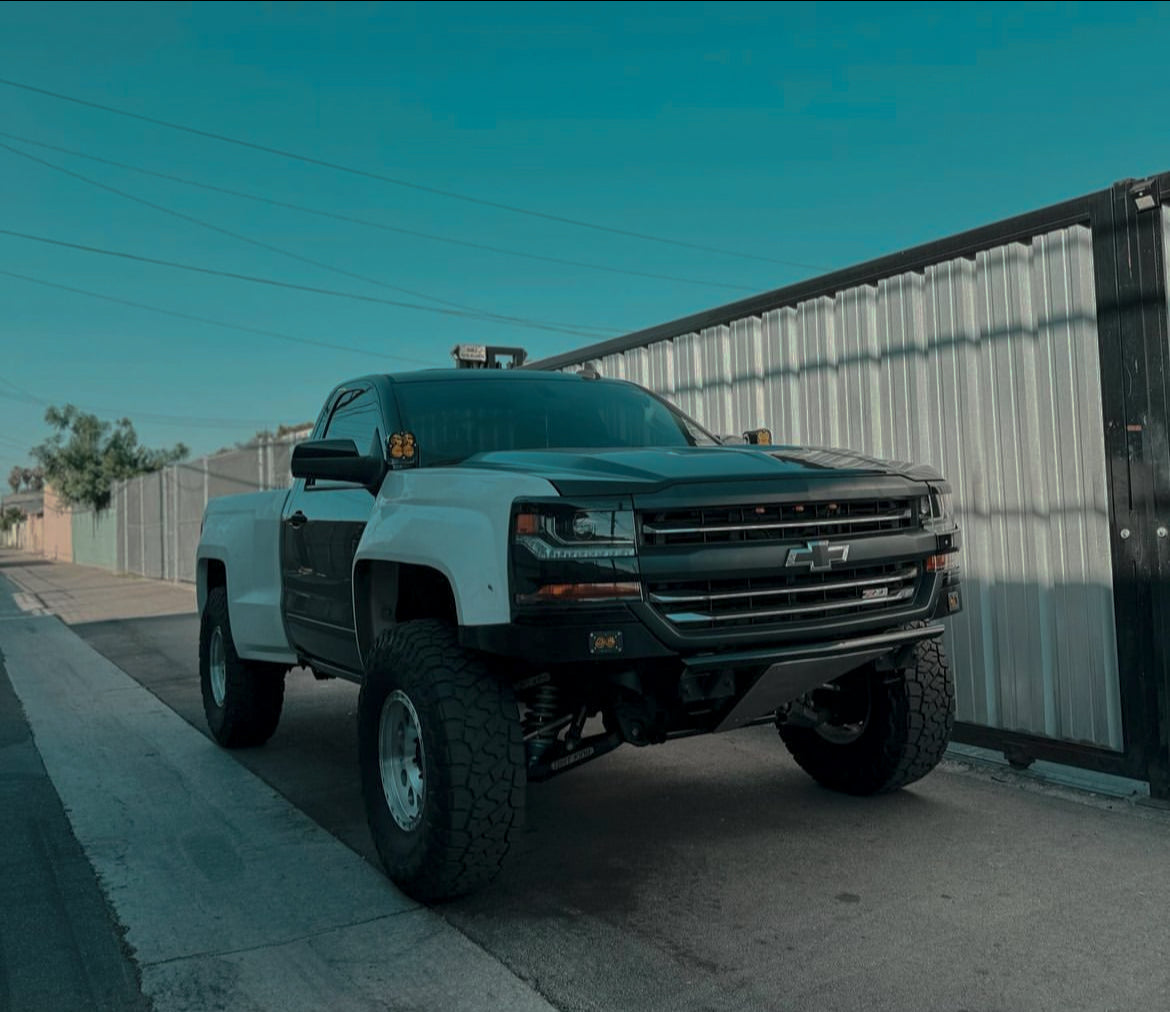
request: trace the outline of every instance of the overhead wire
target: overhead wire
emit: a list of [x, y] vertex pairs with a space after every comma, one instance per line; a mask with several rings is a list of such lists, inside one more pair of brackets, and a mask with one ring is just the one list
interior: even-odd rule
[[534, 319], [497, 313], [432, 295], [428, 293], [388, 283], [376, 278], [350, 271], [222, 227], [195, 216], [178, 211], [81, 174], [0, 141], [0, 149], [138, 204], [250, 245], [285, 256], [303, 263], [353, 279], [468, 311], [489, 320], [514, 324], [520, 326], [538, 325], [544, 328], [563, 328], [567, 333], [578, 334], [586, 330], [611, 335], [617, 332], [612, 328]]
[[[266, 425], [271, 423], [262, 420], [162, 414], [146, 411], [119, 409], [79, 404], [80, 409], [94, 414], [110, 416], [108, 420], [116, 421], [133, 414], [134, 420], [155, 422], [156, 424], [224, 429]], [[0, 397], [11, 399], [43, 407], [54, 406], [57, 402], [28, 391], [1, 377], [0, 382], [9, 389], [0, 389]]]
[[344, 351], [378, 358], [384, 360], [393, 360], [435, 368], [436, 362], [432, 359], [424, 359], [392, 352], [387, 352], [298, 336], [266, 328], [259, 328], [220, 320], [130, 300], [12, 271], [0, 269], [0, 275], [51, 288], [190, 321], [329, 350]]
[[[9, 229], [0, 229], [0, 234], [44, 244], [202, 274], [309, 293], [366, 302], [467, 319], [486, 319], [477, 313], [446, 307], [425, 305], [381, 298], [354, 292], [341, 291], [184, 263], [46, 237]], [[530, 328], [592, 338], [597, 336], [586, 332], [528, 322], [522, 325]], [[503, 322], [489, 319], [484, 322]]]
[[139, 174], [263, 204], [391, 233], [503, 255], [576, 268], [691, 285], [698, 285], [736, 291], [755, 292], [757, 287], [626, 268], [535, 253], [416, 230], [309, 206], [208, 183], [169, 173], [153, 170], [0, 130], [2, 137]]
[[492, 200], [355, 167], [208, 130], [202, 129], [1, 77], [0, 85], [113, 114], [213, 140], [400, 187], [534, 218], [615, 235], [711, 253], [805, 269], [821, 270], [815, 265], [660, 236], [545, 212]]

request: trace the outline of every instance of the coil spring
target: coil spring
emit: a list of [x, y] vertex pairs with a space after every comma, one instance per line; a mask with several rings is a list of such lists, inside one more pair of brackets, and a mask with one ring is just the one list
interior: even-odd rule
[[[556, 719], [558, 715], [558, 691], [556, 686], [547, 683], [536, 688], [533, 700], [528, 704], [523, 723], [525, 736], [533, 732], [538, 732], [541, 727]], [[556, 730], [544, 733], [537, 733], [535, 737], [527, 740], [529, 760], [536, 760], [552, 745], [556, 737]]]

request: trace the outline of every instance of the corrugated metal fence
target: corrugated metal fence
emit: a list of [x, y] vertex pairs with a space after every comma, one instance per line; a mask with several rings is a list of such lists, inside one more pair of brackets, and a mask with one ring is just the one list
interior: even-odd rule
[[632, 379], [671, 399], [714, 431], [731, 434], [766, 424], [786, 443], [846, 447], [882, 457], [935, 464], [953, 483], [964, 533], [965, 611], [950, 622], [949, 646], [957, 679], [959, 717], [969, 722], [1122, 749], [1122, 738], [1091, 229], [1077, 225], [835, 293], [592, 360], [602, 375]]

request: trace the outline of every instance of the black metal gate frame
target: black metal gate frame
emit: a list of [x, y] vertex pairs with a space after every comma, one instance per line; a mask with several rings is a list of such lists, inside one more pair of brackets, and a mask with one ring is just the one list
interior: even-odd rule
[[530, 368], [553, 369], [624, 351], [764, 313], [959, 258], [1077, 224], [1089, 225], [1092, 234], [1109, 503], [1109, 517], [1124, 748], [1118, 752], [1086, 744], [962, 722], [955, 727], [954, 740], [1000, 751], [1014, 764], [1048, 760], [1149, 782], [1151, 797], [1170, 800], [1170, 393], [1170, 329], [1167, 318], [1166, 261], [1159, 207], [1170, 202], [1170, 172], [1144, 179], [1122, 181], [1100, 191], [591, 346], [531, 363]]

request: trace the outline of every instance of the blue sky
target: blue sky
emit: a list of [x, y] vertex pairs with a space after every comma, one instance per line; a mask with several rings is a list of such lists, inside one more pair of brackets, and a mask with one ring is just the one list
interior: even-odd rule
[[[142, 199], [375, 281], [498, 314], [562, 323], [600, 337], [613, 336], [1106, 186], [1114, 180], [1170, 169], [1170, 132], [1164, 128], [1170, 7], [1140, 4], [346, 4], [9, 4], [0, 5], [0, 77], [430, 186], [566, 217], [753, 255], [753, 259], [634, 239], [484, 207], [192, 136], [12, 88], [0, 87], [0, 131], [196, 181], [457, 240], [690, 280], [672, 281], [545, 263], [317, 217], [190, 187], [0, 137], [0, 141]], [[43, 406], [14, 392], [129, 415], [148, 444], [184, 441], [197, 453], [230, 444], [262, 426], [311, 418], [329, 385], [350, 375], [446, 363], [457, 340], [524, 344], [535, 356], [580, 346], [591, 338], [256, 285], [43, 245], [0, 234], [0, 269], [183, 313], [358, 349], [323, 349], [170, 317], [0, 276], [0, 475], [44, 435]], [[1, 229], [420, 305], [436, 303], [331, 272], [174, 218], [0, 149]]]

